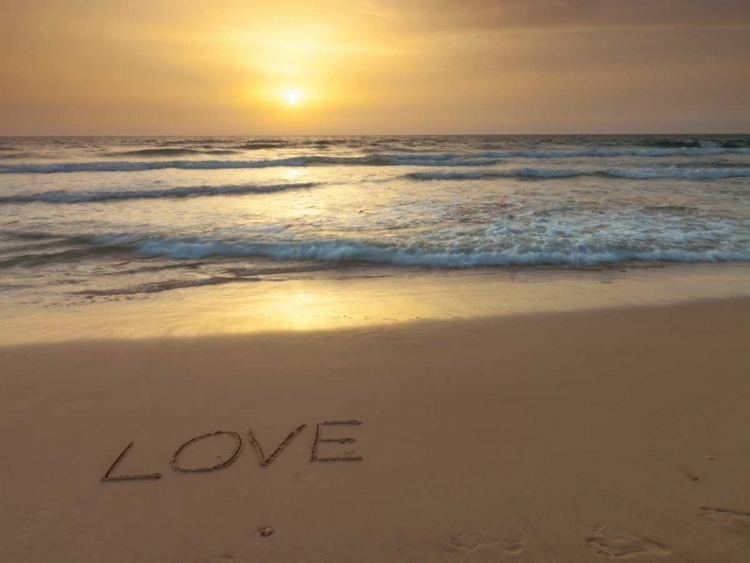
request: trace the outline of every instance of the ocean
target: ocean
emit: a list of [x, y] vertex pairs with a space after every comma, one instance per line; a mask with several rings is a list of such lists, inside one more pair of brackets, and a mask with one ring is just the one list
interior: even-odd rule
[[610, 136], [125, 137], [0, 138], [0, 302], [47, 304], [72, 300], [142, 296], [200, 286], [325, 275], [374, 275], [406, 269], [532, 268], [643, 265], [677, 262], [737, 262], [750, 260], [750, 135]]

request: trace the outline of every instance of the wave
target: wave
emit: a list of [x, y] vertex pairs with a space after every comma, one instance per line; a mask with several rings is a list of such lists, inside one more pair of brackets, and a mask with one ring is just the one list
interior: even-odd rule
[[[418, 247], [411, 245], [379, 245], [344, 239], [327, 239], [299, 241], [262, 242], [214, 240], [201, 237], [168, 237], [149, 235], [114, 235], [62, 237], [46, 233], [5, 233], [20, 238], [48, 238], [65, 239], [66, 244], [84, 245], [88, 250], [80, 248], [44, 257], [44, 262], [83, 258], [85, 254], [94, 256], [133, 253], [146, 257], [165, 258], [180, 260], [197, 260], [214, 257], [229, 258], [261, 257], [281, 261], [310, 261], [335, 265], [343, 263], [363, 263], [398, 266], [418, 266], [444, 268], [456, 268], [523, 265], [560, 265], [579, 266], [613, 264], [636, 261], [695, 262], [750, 261], [750, 247], [740, 245], [733, 248], [646, 247], [638, 236], [629, 242], [624, 240], [617, 244], [602, 242], [598, 244], [574, 244], [556, 248], [554, 241], [542, 245], [538, 240], [512, 244], [505, 248], [487, 248], [486, 244], [474, 248]], [[33, 257], [35, 262], [41, 260], [40, 256]]]
[[155, 170], [172, 168], [194, 170], [231, 169], [258, 168], [285, 166], [303, 166], [311, 163], [310, 157], [289, 158], [266, 160], [182, 160], [160, 161], [119, 161], [89, 162], [73, 162], [45, 164], [0, 165], [0, 173], [62, 173], [85, 172], [127, 172]]
[[408, 173], [403, 176], [411, 179], [426, 181], [451, 180], [474, 180], [498, 178], [544, 179], [554, 179], [589, 176], [603, 176], [612, 178], [633, 179], [669, 179], [702, 180], [750, 177], [750, 168], [734, 168], [730, 167], [714, 168], [681, 168], [672, 167], [660, 169], [616, 169], [594, 170], [527, 168], [507, 170], [457, 171], [421, 172]]
[[295, 243], [271, 243], [257, 244], [197, 241], [164, 238], [142, 241], [134, 244], [134, 249], [142, 254], [182, 259], [192, 259], [216, 256], [235, 257], [262, 256], [278, 260], [311, 260], [336, 263], [345, 262], [360, 262], [406, 266], [420, 266], [457, 268], [485, 266], [530, 265], [591, 265], [638, 261], [698, 262], [733, 261], [750, 261], [750, 249], [741, 251], [666, 249], [637, 250], [633, 249], [611, 249], [573, 250], [569, 251], [539, 250], [532, 244], [527, 250], [521, 246], [506, 250], [486, 251], [467, 251], [416, 249], [391, 246], [378, 246], [346, 241], [323, 241]]
[[274, 149], [287, 147], [289, 143], [283, 142], [255, 142], [253, 143], [247, 143], [237, 146], [236, 148], [247, 151], [250, 150], [257, 150]]
[[225, 149], [216, 149], [210, 148], [202, 149], [180, 148], [154, 148], [150, 149], [138, 149], [126, 151], [112, 152], [108, 153], [109, 155], [116, 156], [151, 157], [186, 156], [195, 155], [228, 155], [237, 154], [237, 150]]
[[722, 168], [683, 168], [653, 169], [612, 169], [601, 172], [604, 175], [618, 178], [641, 179], [653, 179], [670, 178], [692, 180], [724, 179], [731, 178], [750, 177], [750, 168], [739, 168], [726, 167]]
[[[16, 160], [32, 158], [43, 158], [43, 155], [37, 153], [29, 152], [14, 152], [10, 154], [0, 154], [0, 160]], [[12, 149], [4, 149], [7, 150], [14, 150]]]
[[186, 198], [211, 196], [257, 194], [271, 193], [288, 190], [313, 188], [320, 184], [309, 182], [307, 183], [294, 183], [271, 185], [251, 185], [193, 186], [154, 190], [109, 191], [93, 192], [77, 192], [53, 191], [0, 197], [0, 204], [9, 204], [43, 202], [47, 203], [66, 204], [141, 199], [178, 198]]
[[739, 147], [735, 148], [707, 147], [655, 148], [622, 148], [598, 147], [600, 148], [580, 149], [510, 151], [490, 153], [486, 155], [499, 155], [532, 158], [578, 158], [589, 157], [593, 158], [614, 157], [640, 157], [655, 158], [681, 156], [710, 156], [739, 154], [744, 155], [750, 154], [750, 148]]
[[638, 148], [616, 147], [599, 147], [595, 148], [567, 149], [502, 150], [498, 151], [419, 154], [412, 153], [378, 155], [397, 164], [420, 164], [424, 161], [438, 163], [445, 162], [447, 166], [455, 163], [459, 165], [478, 159], [492, 164], [511, 158], [546, 159], [635, 157], [646, 158], [656, 158], [690, 156], [700, 157], [705, 156], [750, 155], [750, 148], [744, 147], [729, 148], [711, 147], [692, 148], [688, 147], [678, 148]]
[[[0, 173], [41, 173], [106, 172], [126, 172], [155, 170], [172, 168], [191, 170], [234, 169], [280, 167], [298, 167], [320, 165], [360, 165], [379, 166], [411, 164], [428, 166], [437, 163], [444, 165], [452, 165], [447, 155], [421, 155], [417, 158], [413, 158], [409, 155], [375, 155], [356, 157], [332, 157], [313, 155], [275, 159], [257, 160], [198, 160], [140, 161], [70, 162], [65, 163], [41, 164], [0, 165]], [[492, 164], [496, 160], [474, 159], [474, 160], [455, 161], [455, 165], [475, 165]]]
[[509, 158], [551, 159], [572, 158], [639, 157], [701, 156], [750, 155], [750, 148], [677, 148], [669, 149], [607, 148], [603, 147], [594, 149], [562, 150], [495, 151], [486, 152], [412, 153], [375, 154], [362, 156], [339, 157], [320, 155], [312, 155], [272, 159], [246, 160], [173, 160], [145, 161], [91, 161], [87, 162], [35, 163], [0, 165], [0, 173], [37, 173], [114, 172], [142, 171], [172, 168], [194, 170], [263, 168], [288, 166], [297, 167], [323, 165], [382, 166], [487, 166], [497, 164]]
[[16, 255], [0, 260], [0, 269], [5, 269], [17, 266], [31, 267], [38, 266], [47, 266], [53, 264], [60, 264], [66, 262], [78, 262], [96, 256], [111, 255], [119, 253], [127, 253], [129, 249], [112, 246], [91, 246], [80, 248], [67, 248], [60, 250], [49, 252], [38, 252]]
[[462, 171], [416, 172], [404, 174], [404, 177], [416, 180], [428, 181], [443, 180], [473, 180], [497, 178], [530, 178], [547, 179], [566, 178], [591, 175], [584, 171], [576, 170], [554, 169], [545, 169], [523, 168], [525, 169], [503, 170], [475, 171]]
[[645, 145], [665, 148], [737, 148], [750, 147], [750, 140], [742, 138], [738, 139], [695, 140], [687, 139], [659, 139], [644, 143]]

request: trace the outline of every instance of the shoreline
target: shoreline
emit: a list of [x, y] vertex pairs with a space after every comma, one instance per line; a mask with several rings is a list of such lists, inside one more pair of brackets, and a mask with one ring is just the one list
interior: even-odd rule
[[80, 340], [135, 339], [273, 333], [331, 331], [350, 328], [391, 326], [409, 322], [499, 317], [584, 310], [638, 307], [750, 296], [750, 263], [724, 264], [676, 264], [585, 269], [549, 268], [542, 269], [405, 271], [384, 269], [371, 276], [369, 270], [354, 276], [318, 276], [303, 279], [271, 277], [248, 283], [229, 283], [215, 286], [179, 289], [154, 295], [129, 295], [106, 298], [61, 297], [56, 304], [18, 308], [9, 303], [0, 324], [0, 346]]
[[[594, 563], [621, 556], [640, 561], [743, 562], [750, 544], [750, 456], [746, 444], [750, 325], [750, 298], [624, 308], [396, 324], [379, 328], [166, 339], [84, 341], [0, 348], [0, 435], [6, 454], [0, 461], [5, 508], [0, 518], [0, 555], [7, 560], [69, 563], [142, 561], [224, 563], [231, 561], [396, 562], [549, 561]], [[174, 468], [211, 467], [229, 460], [236, 443], [228, 435], [189, 441], [218, 430], [237, 433], [242, 445], [235, 460], [219, 470], [187, 474]], [[319, 443], [319, 457], [362, 457], [353, 461], [310, 461], [319, 425], [327, 421], [362, 422], [356, 425], [323, 426], [323, 439], [356, 441]], [[129, 443], [134, 444], [110, 475], [161, 474], [157, 480], [100, 481]]]

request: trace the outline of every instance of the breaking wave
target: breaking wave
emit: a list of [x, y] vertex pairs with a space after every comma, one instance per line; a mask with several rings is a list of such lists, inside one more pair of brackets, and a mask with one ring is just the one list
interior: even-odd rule
[[[54, 238], [69, 244], [84, 245], [88, 250], [65, 251], [65, 256], [74, 251], [74, 259], [81, 259], [84, 252], [93, 256], [116, 253], [134, 253], [142, 256], [188, 260], [195, 260], [218, 257], [225, 258], [262, 257], [282, 261], [312, 261], [331, 264], [346, 263], [364, 263], [399, 266], [417, 266], [447, 268], [522, 265], [558, 265], [581, 266], [613, 264], [636, 261], [695, 262], [750, 261], [750, 247], [742, 244], [709, 248], [691, 247], [687, 239], [682, 247], [675, 244], [655, 244], [649, 247], [636, 237], [617, 241], [601, 241], [595, 244], [562, 244], [553, 237], [544, 242], [534, 239], [510, 245], [494, 244], [478, 244], [475, 248], [438, 246], [424, 247], [409, 245], [380, 245], [352, 240], [336, 239], [266, 242], [213, 240], [201, 237], [175, 237], [116, 235], [61, 237], [52, 234], [34, 233], [33, 239]], [[18, 238], [32, 238], [27, 233]]]
[[360, 262], [397, 265], [459, 268], [485, 266], [528, 265], [590, 265], [619, 263], [629, 261], [708, 262], [719, 261], [750, 261], [750, 251], [702, 251], [653, 249], [653, 250], [603, 249], [560, 251], [534, 249], [532, 244], [526, 250], [521, 247], [506, 250], [484, 251], [422, 250], [393, 247], [387, 247], [343, 242], [283, 244], [234, 244], [214, 242], [204, 243], [165, 239], [148, 241], [136, 244], [136, 250], [143, 254], [183, 259], [187, 258], [263, 256], [279, 260], [313, 260], [327, 262]]

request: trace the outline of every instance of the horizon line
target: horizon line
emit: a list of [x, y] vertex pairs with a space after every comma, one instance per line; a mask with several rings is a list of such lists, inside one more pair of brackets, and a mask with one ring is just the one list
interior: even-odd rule
[[707, 135], [720, 135], [735, 136], [750, 135], [750, 130], [743, 132], [607, 132], [590, 133], [586, 132], [554, 133], [392, 133], [327, 133], [317, 134], [313, 133], [295, 134], [290, 133], [278, 134], [263, 134], [259, 133], [241, 134], [184, 133], [176, 134], [34, 134], [0, 134], [0, 138], [72, 138], [99, 137], [103, 138], [122, 137], [136, 138], [141, 137], [450, 137], [493, 136], [498, 137], [525, 136], [529, 137], [534, 136], [655, 136], [659, 135], [672, 136]]

